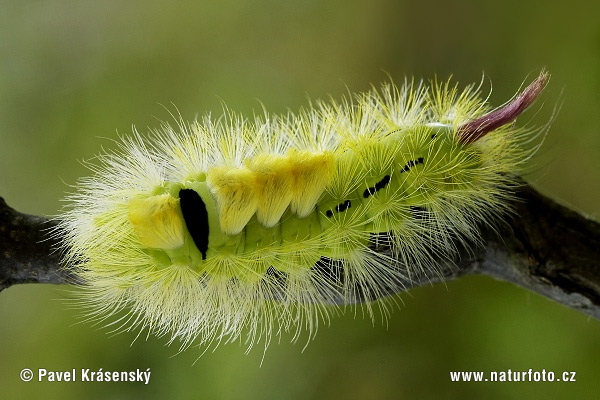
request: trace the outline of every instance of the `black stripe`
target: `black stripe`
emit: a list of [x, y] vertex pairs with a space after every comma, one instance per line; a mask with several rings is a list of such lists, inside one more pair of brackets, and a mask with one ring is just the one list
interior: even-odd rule
[[373, 187], [370, 187], [366, 189], [363, 193], [363, 197], [366, 198], [385, 188], [389, 183], [390, 181], [390, 175], [387, 175]]
[[424, 164], [424, 157], [419, 157], [418, 159], [414, 160], [409, 160], [406, 164], [400, 171], [401, 173], [405, 172], [409, 172], [411, 168], [419, 164]]
[[209, 233], [209, 228], [208, 215], [205, 203], [197, 192], [191, 189], [181, 189], [179, 193], [180, 204], [184, 220], [187, 228], [197, 248], [202, 254], [202, 259], [205, 260], [208, 247]]
[[351, 201], [350, 200], [346, 200], [342, 203], [341, 203], [335, 207], [335, 211], [338, 212], [344, 212], [348, 207], [349, 209], [351, 205]]

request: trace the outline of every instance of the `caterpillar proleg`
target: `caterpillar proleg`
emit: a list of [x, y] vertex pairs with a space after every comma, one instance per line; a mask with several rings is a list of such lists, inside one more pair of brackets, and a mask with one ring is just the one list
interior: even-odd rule
[[[144, 138], [136, 132], [122, 141], [119, 150], [98, 157], [93, 176], [80, 180], [77, 192], [68, 197], [70, 206], [60, 218], [59, 232], [64, 238], [64, 265], [82, 280], [81, 300], [90, 318], [111, 319], [117, 330], [139, 329], [180, 342], [182, 347], [245, 339], [249, 347], [261, 339], [267, 345], [274, 334], [291, 331], [295, 338], [305, 331], [312, 338], [319, 323], [337, 310], [331, 303], [363, 299], [370, 313], [370, 302], [383, 296], [382, 288], [417, 273], [435, 271], [437, 259], [453, 259], [457, 245], [478, 242], [478, 225], [490, 223], [508, 210], [516, 175], [532, 151], [520, 146], [537, 131], [517, 126], [512, 122], [534, 101], [549, 80], [545, 71], [530, 85], [502, 107], [492, 110], [474, 85], [459, 91], [457, 85], [407, 82], [400, 88], [391, 83], [342, 101], [316, 102], [297, 113], [257, 116], [251, 121], [229, 111], [216, 120], [208, 116], [188, 125], [179, 119], [176, 127], [165, 124]], [[383, 255], [373, 249], [381, 244], [391, 249], [391, 255]]]

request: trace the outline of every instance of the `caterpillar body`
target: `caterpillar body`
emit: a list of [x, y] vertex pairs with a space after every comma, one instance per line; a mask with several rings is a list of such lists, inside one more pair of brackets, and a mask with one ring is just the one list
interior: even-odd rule
[[[178, 120], [177, 129], [165, 124], [146, 139], [137, 134], [123, 141], [118, 152], [101, 155], [94, 176], [80, 180], [79, 191], [69, 197], [71, 207], [60, 217], [58, 234], [64, 236], [64, 265], [83, 280], [82, 302], [90, 316], [105, 319], [114, 315], [116, 330], [140, 329], [181, 342], [181, 347], [246, 338], [249, 347], [262, 338], [267, 346], [273, 334], [292, 331], [296, 339], [305, 329], [311, 338], [320, 322], [336, 309], [327, 305], [362, 299], [371, 313], [370, 302], [384, 295], [381, 289], [410, 278], [412, 273], [435, 269], [436, 259], [452, 257], [457, 243], [477, 242], [478, 226], [507, 211], [515, 174], [530, 152], [518, 145], [534, 132], [510, 123], [538, 96], [549, 78], [544, 72], [530, 86], [504, 106], [492, 111], [473, 85], [461, 92], [448, 83], [428, 87], [410, 82], [399, 88], [391, 84], [340, 102], [317, 103], [298, 113], [281, 116], [264, 115], [250, 121], [229, 112], [216, 121], [208, 116], [190, 125]], [[387, 256], [373, 249], [381, 244], [392, 250]]]

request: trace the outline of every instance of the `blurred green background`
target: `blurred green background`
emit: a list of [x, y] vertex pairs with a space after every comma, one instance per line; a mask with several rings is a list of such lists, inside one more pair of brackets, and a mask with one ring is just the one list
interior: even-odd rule
[[[490, 101], [497, 106], [512, 96], [529, 73], [528, 81], [545, 66], [553, 77], [540, 102], [520, 120], [542, 125], [550, 119], [555, 105], [562, 105], [528, 179], [540, 189], [576, 209], [597, 217], [600, 213], [600, 134], [598, 123], [600, 104], [600, 5], [587, 1], [391, 1], [302, 1], [264, 0], [160, 1], [72, 0], [38, 1], [0, 0], [0, 194], [19, 211], [35, 214], [57, 214], [67, 187], [89, 172], [79, 162], [114, 144], [110, 139], [131, 132], [132, 125], [143, 131], [171, 118], [165, 109], [175, 105], [187, 121], [207, 112], [220, 113], [222, 100], [232, 109], [251, 115], [262, 103], [273, 113], [306, 105], [306, 98], [338, 97], [348, 90], [361, 91], [390, 77], [400, 82], [404, 76], [454, 78], [463, 84], [479, 81], [483, 72], [494, 83]], [[111, 336], [97, 326], [77, 323], [76, 312], [66, 307], [67, 287], [34, 285], [15, 286], [0, 294], [0, 391], [2, 398], [120, 399], [135, 398], [261, 399], [534, 398], [599, 398], [600, 323], [520, 288], [485, 277], [470, 277], [440, 285], [420, 288], [398, 298], [404, 303], [385, 324], [354, 316], [351, 310], [320, 329], [316, 339], [303, 351], [304, 341], [290, 345], [288, 336], [270, 346], [264, 359], [260, 345], [246, 356], [242, 344], [225, 345], [200, 357], [196, 348], [175, 356], [177, 347], [164, 347], [164, 339], [138, 338], [132, 333]], [[150, 384], [122, 383], [23, 383], [18, 376], [22, 368], [58, 370], [89, 368], [108, 371], [152, 368]], [[451, 383], [449, 371], [529, 370], [576, 371], [576, 383]]]

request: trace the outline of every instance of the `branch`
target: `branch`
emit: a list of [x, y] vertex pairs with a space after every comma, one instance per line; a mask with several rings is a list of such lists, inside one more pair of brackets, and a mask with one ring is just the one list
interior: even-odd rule
[[19, 213], [7, 205], [4, 199], [0, 196], [0, 291], [15, 284], [30, 283], [47, 283], [62, 284], [72, 281], [66, 272], [59, 267], [60, 256], [55, 249], [58, 243], [47, 235], [47, 230], [55, 226], [55, 222], [43, 217]]
[[[412, 280], [400, 281], [393, 287], [381, 288], [383, 294], [390, 294], [441, 281], [454, 279], [466, 274], [484, 274], [504, 280], [541, 294], [576, 310], [600, 319], [600, 224], [560, 205], [539, 193], [524, 183], [516, 194], [519, 200], [514, 202], [515, 217], [497, 226], [495, 230], [488, 229], [482, 231], [483, 245], [473, 250], [462, 250], [458, 263], [442, 263], [437, 274], [416, 276]], [[59, 238], [52, 239], [45, 233], [57, 223], [44, 217], [23, 214], [11, 209], [0, 196], [0, 290], [15, 284], [28, 283], [49, 283], [60, 284], [76, 282], [76, 278], [60, 267], [60, 256], [56, 250]]]
[[[600, 224], [555, 202], [524, 183], [516, 193], [517, 200], [513, 202], [514, 216], [499, 224], [493, 229], [482, 229], [482, 239], [483, 245], [473, 250], [466, 249], [460, 252], [460, 259], [456, 264], [450, 263], [441, 264], [439, 274], [435, 276], [420, 275], [411, 281], [399, 282], [404, 286], [404, 290], [436, 282], [454, 279], [467, 274], [485, 274], [520, 286], [543, 295], [555, 301], [593, 317], [600, 319]], [[398, 292], [398, 288], [387, 288], [386, 293]]]

